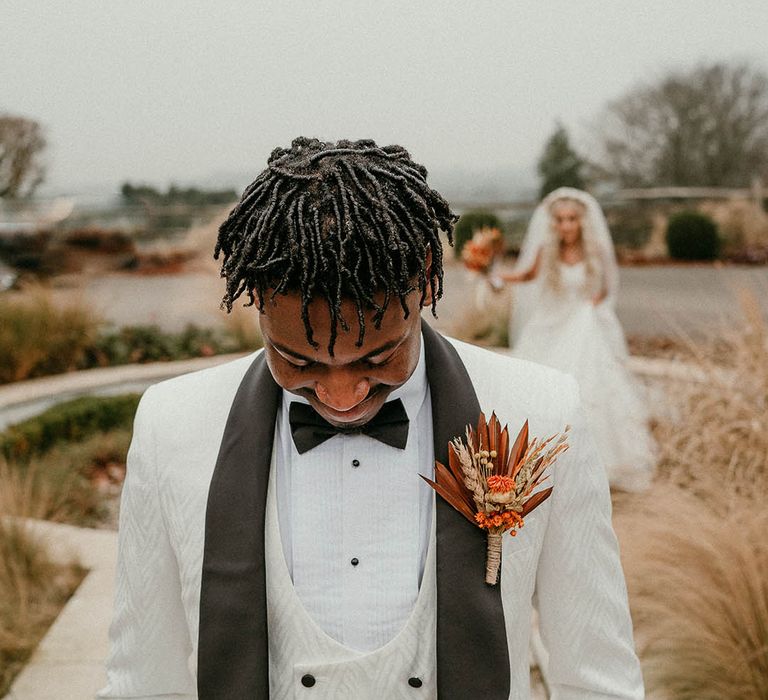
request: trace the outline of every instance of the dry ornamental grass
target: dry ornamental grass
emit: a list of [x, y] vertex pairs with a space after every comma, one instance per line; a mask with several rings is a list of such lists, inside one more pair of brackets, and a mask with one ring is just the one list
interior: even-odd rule
[[[745, 301], [745, 325], [731, 331], [710, 348], [702, 344], [693, 349], [707, 378], [705, 383], [682, 385], [669, 392], [675, 418], [658, 424], [655, 432], [660, 451], [659, 477], [649, 493], [617, 497], [615, 525], [620, 540], [637, 640], [649, 697], [670, 700], [763, 700], [768, 697], [768, 513], [765, 503], [768, 490], [768, 331], [755, 303]], [[725, 341], [729, 352], [721, 352]]]
[[98, 320], [83, 305], [75, 305], [65, 308], [55, 308], [49, 295], [41, 288], [31, 288], [22, 294], [7, 298], [0, 298], [0, 383], [18, 381], [32, 377], [72, 370], [79, 366], [87, 348], [97, 336]]
[[37, 516], [54, 508], [48, 493], [30, 471], [25, 475], [9, 470], [4, 462], [0, 461], [0, 698], [6, 694], [12, 680], [32, 653], [35, 647], [57, 615], [60, 609], [81, 581], [84, 573], [74, 561], [62, 566], [53, 562], [46, 549], [20, 518]]

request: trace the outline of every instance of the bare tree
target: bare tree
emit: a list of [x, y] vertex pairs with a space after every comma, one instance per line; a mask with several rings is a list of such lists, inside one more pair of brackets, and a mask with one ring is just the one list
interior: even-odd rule
[[40, 123], [27, 118], [8, 114], [0, 114], [0, 198], [13, 198], [30, 195], [44, 179], [44, 168], [41, 157], [46, 143]]
[[687, 72], [673, 72], [654, 84], [639, 86], [607, 105], [598, 128], [602, 151], [599, 164], [604, 175], [624, 186], [748, 186], [755, 176], [768, 174], [768, 74], [748, 64], [713, 63], [699, 66]]

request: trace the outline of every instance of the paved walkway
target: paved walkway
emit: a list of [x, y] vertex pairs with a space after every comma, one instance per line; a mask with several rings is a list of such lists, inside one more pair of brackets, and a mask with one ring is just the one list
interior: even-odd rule
[[33, 379], [0, 386], [0, 430], [11, 424], [38, 414], [50, 406], [86, 394], [126, 393], [132, 391], [141, 392], [150, 385], [161, 380], [206, 368], [242, 357], [244, 353], [239, 353], [169, 362], [160, 362], [91, 369], [82, 371]]
[[[670, 335], [679, 328], [687, 332], [705, 332], [732, 322], [740, 290], [750, 291], [760, 302], [764, 315], [768, 318], [768, 267], [714, 266], [664, 266], [622, 267], [617, 312], [626, 334]], [[179, 330], [189, 323], [205, 326], [222, 325], [228, 316], [218, 308], [224, 286], [214, 266], [184, 274], [147, 276], [125, 273], [116, 273], [79, 279], [76, 287], [51, 290], [57, 302], [81, 300], [105, 319], [119, 326], [156, 323], [168, 330]], [[444, 296], [438, 307], [440, 317], [435, 325], [444, 328], [456, 312], [462, 309], [474, 282], [461, 265], [450, 257], [446, 260]]]

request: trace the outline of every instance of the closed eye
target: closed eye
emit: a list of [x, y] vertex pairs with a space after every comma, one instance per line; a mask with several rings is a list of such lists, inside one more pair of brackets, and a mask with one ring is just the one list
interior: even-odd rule
[[396, 351], [384, 357], [378, 356], [366, 358], [362, 360], [363, 364], [370, 367], [380, 367], [384, 366], [390, 362], [396, 353]]
[[314, 366], [317, 364], [316, 362], [308, 361], [297, 360], [285, 358], [286, 362], [293, 368], [300, 371], [305, 370]]
[[302, 370], [307, 368], [315, 364], [317, 364], [313, 362], [308, 360], [302, 360], [297, 358], [291, 357], [287, 355], [278, 349], [274, 348], [278, 355], [290, 366], [295, 369]]

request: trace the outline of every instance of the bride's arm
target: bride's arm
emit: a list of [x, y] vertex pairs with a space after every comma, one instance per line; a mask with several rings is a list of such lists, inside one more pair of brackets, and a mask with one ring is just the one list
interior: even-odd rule
[[540, 249], [532, 266], [527, 270], [511, 273], [503, 273], [497, 276], [506, 282], [510, 282], [515, 283], [532, 281], [538, 274], [540, 267], [542, 255], [542, 251]]
[[600, 259], [602, 270], [602, 286], [600, 291], [592, 300], [595, 305], [599, 304], [606, 300], [615, 303], [619, 285], [619, 269], [615, 251], [612, 246], [606, 245], [600, 247]]
[[604, 286], [599, 292], [592, 297], [592, 302], [595, 307], [600, 304], [607, 298], [608, 294], [607, 290]]

